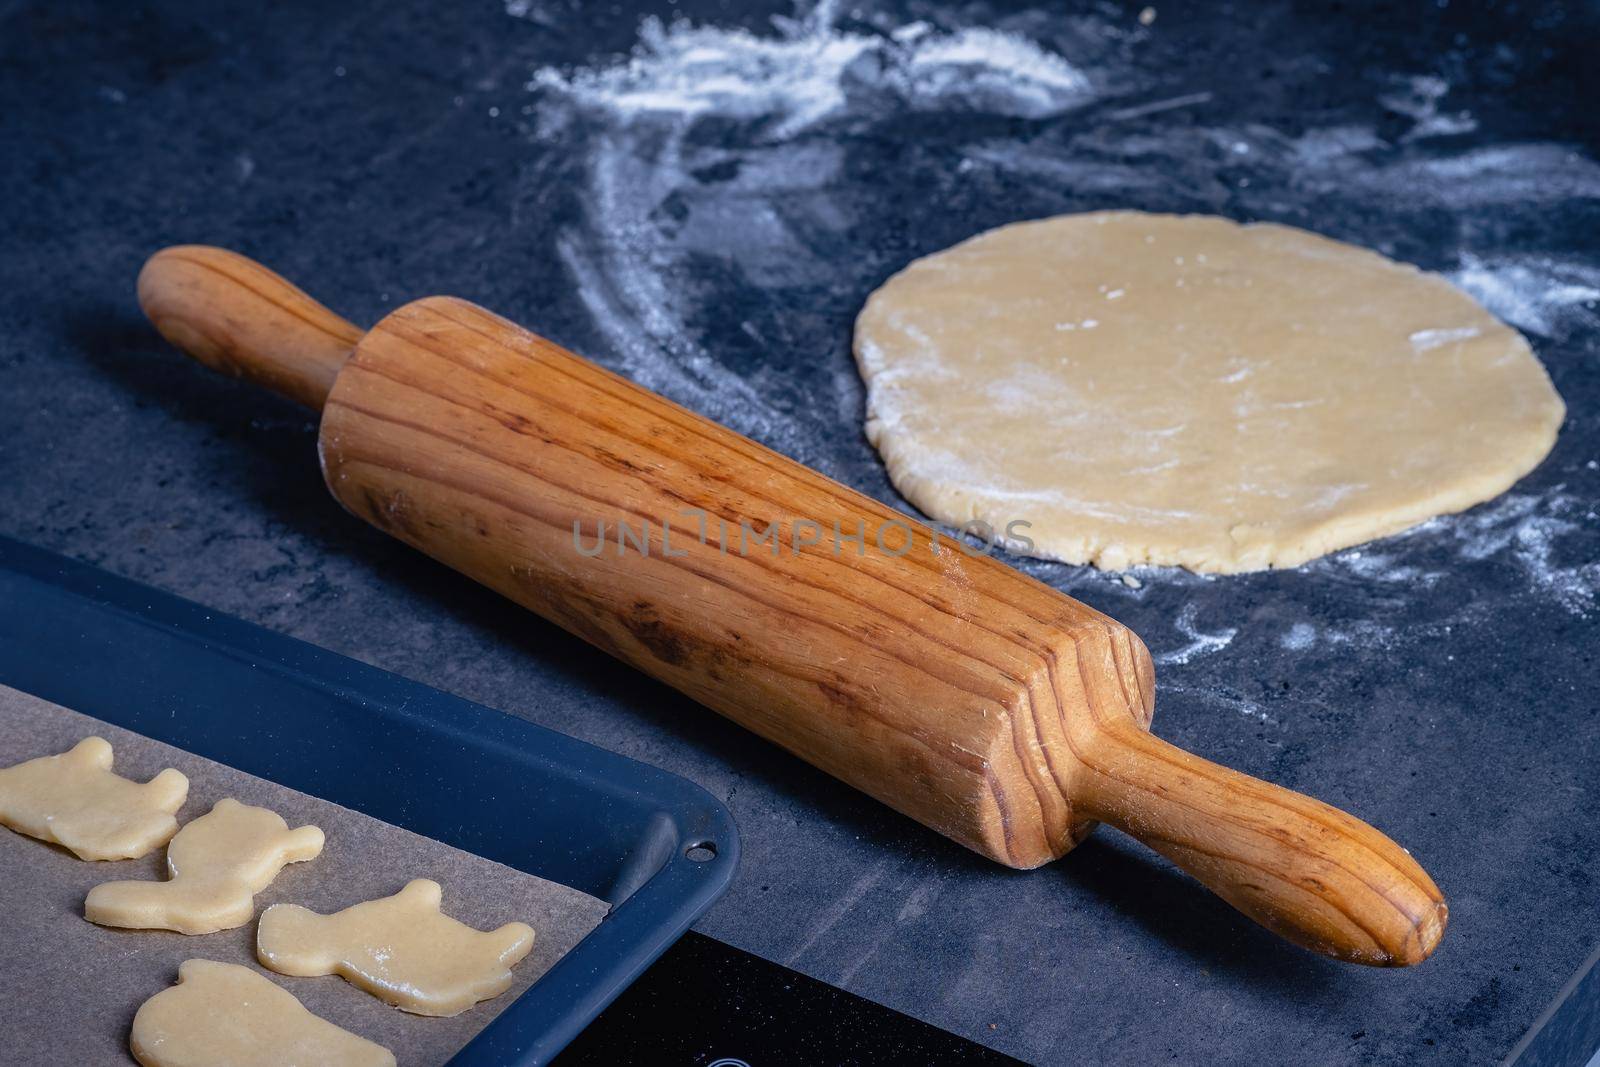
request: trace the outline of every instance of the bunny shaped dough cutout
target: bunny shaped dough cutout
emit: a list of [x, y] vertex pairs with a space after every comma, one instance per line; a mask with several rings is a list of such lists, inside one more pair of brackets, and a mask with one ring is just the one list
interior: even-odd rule
[[313, 859], [323, 850], [324, 833], [313, 825], [291, 830], [277, 813], [229, 798], [219, 801], [209, 813], [185, 825], [172, 840], [167, 849], [168, 881], [119, 881], [103, 883], [91, 889], [85, 903], [85, 918], [104, 926], [166, 930], [198, 935], [239, 927], [254, 916], [254, 895], [270, 884], [285, 864]]
[[41, 757], [0, 769], [0, 823], [33, 838], [63, 846], [82, 860], [119, 860], [141, 858], [173, 837], [178, 827], [175, 814], [187, 799], [188, 778], [169, 767], [144, 784], [112, 774], [113, 748], [105, 739], [90, 735], [65, 753]]
[[142, 1067], [281, 1067], [286, 1064], [350, 1067], [396, 1067], [395, 1057], [388, 1049], [339, 1027], [306, 1009], [295, 996], [245, 966], [191, 958], [180, 965], [177, 983], [146, 1000], [135, 1014], [130, 1037], [130, 1051]]
[[515, 921], [488, 932], [479, 931], [441, 913], [442, 888], [437, 882], [416, 878], [395, 895], [361, 903], [326, 916], [292, 904], [276, 904], [264, 911], [258, 927], [257, 952], [260, 963], [281, 974], [306, 977], [336, 974], [382, 1000], [413, 1014], [448, 1017], [504, 992], [512, 982], [511, 969], [530, 952], [535, 938], [532, 927]]

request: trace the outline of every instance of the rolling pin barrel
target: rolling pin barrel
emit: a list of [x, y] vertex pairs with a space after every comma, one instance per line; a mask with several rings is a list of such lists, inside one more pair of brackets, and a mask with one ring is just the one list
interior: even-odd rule
[[350, 511], [973, 850], [1014, 867], [1035, 867], [1069, 850], [1100, 820], [1139, 837], [1258, 922], [1307, 948], [1348, 961], [1397, 966], [1426, 959], [1443, 934], [1447, 912], [1437, 888], [1409, 854], [1374, 828], [1328, 805], [1205, 761], [1147, 733], [1154, 702], [1154, 671], [1144, 645], [1125, 627], [1014, 569], [468, 303], [433, 297], [401, 307], [364, 334], [265, 268], [220, 249], [178, 247], [156, 254], [140, 274], [139, 299], [163, 336], [207, 365], [256, 381], [323, 413], [319, 447], [329, 489]]

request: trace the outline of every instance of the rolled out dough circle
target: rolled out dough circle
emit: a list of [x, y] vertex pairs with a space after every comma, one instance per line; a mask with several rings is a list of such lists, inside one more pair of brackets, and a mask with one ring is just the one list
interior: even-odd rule
[[924, 513], [956, 527], [979, 521], [1025, 554], [1115, 569], [1150, 563], [1225, 573], [1289, 566], [1494, 498], [1540, 462], [1553, 444], [1565, 407], [1524, 339], [1442, 278], [1356, 247], [1276, 224], [1241, 225], [1216, 217], [1110, 212], [1065, 216], [999, 228], [911, 264], [873, 293], [857, 322], [854, 351], [868, 388], [867, 431], [897, 488]]

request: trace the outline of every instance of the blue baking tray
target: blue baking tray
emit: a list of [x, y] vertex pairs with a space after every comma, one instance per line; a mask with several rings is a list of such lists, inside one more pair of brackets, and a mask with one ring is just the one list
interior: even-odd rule
[[726, 890], [738, 861], [739, 841], [731, 816], [715, 798], [689, 781], [512, 717], [19, 542], [0, 537], [0, 683], [608, 901], [612, 909], [596, 928], [451, 1060], [456, 1067], [544, 1064], [555, 1055]]

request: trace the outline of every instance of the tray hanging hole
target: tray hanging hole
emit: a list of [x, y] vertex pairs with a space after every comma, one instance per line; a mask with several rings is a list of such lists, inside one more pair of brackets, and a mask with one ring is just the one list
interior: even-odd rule
[[717, 851], [715, 843], [710, 841], [701, 841], [689, 845], [684, 852], [685, 857], [691, 861], [698, 863], [708, 862], [716, 857]]

